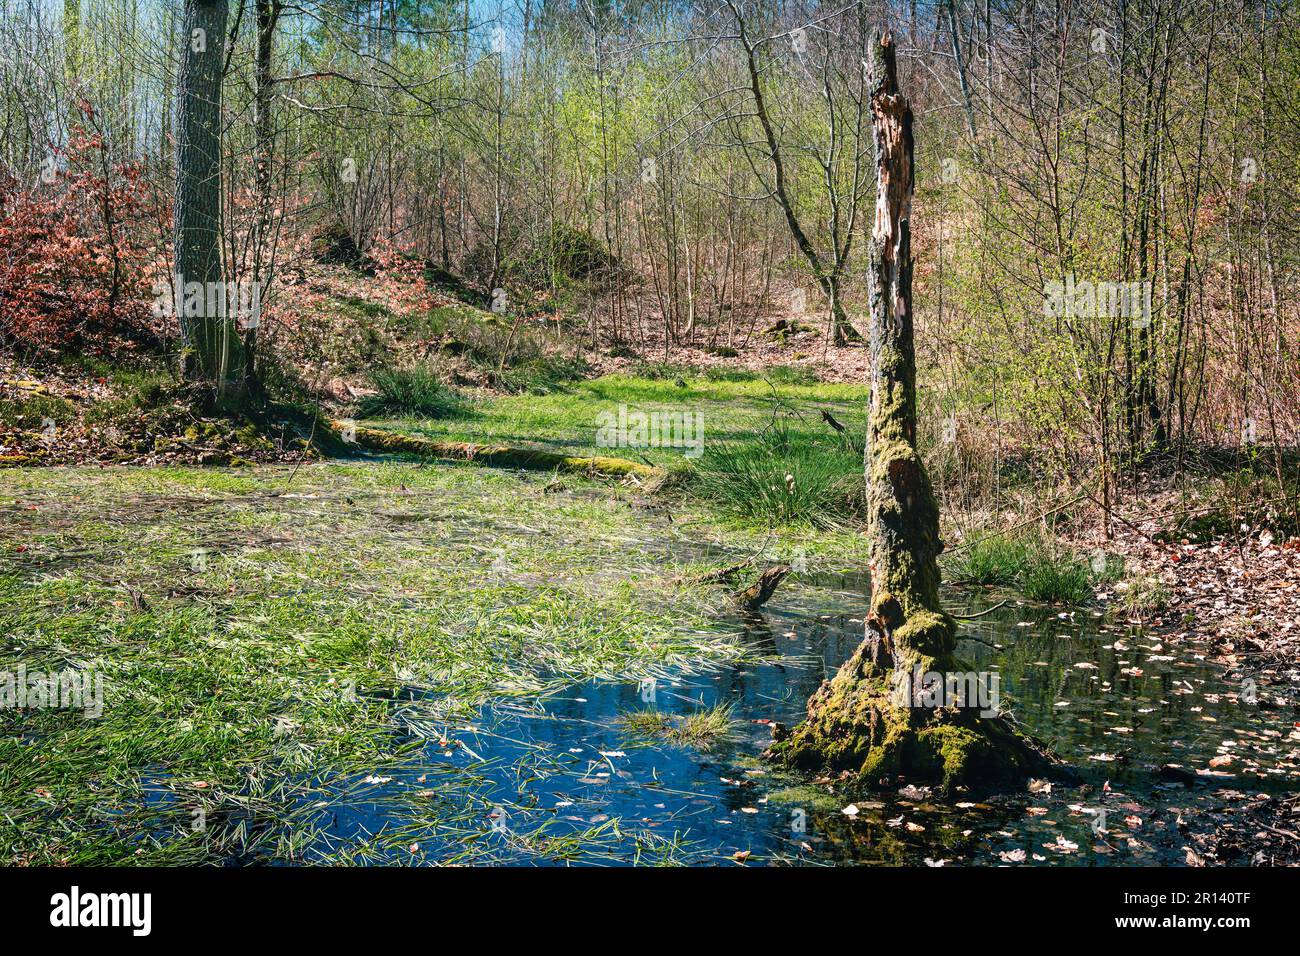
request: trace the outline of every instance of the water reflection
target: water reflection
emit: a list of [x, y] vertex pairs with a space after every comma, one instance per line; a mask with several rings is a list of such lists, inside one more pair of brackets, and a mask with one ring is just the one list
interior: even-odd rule
[[[763, 613], [733, 621], [765, 661], [715, 673], [645, 684], [588, 683], [547, 699], [488, 708], [473, 725], [455, 729], [459, 744], [429, 747], [428, 760], [393, 783], [415, 788], [430, 769], [473, 775], [473, 799], [456, 826], [430, 827], [421, 846], [422, 860], [461, 859], [470, 838], [483, 852], [475, 861], [529, 864], [600, 862], [891, 864], [1004, 863], [1038, 865], [1182, 863], [1188, 826], [1208, 826], [1210, 815], [1237, 793], [1293, 789], [1298, 743], [1287, 715], [1250, 706], [1188, 637], [1175, 642], [1108, 624], [1088, 610], [1071, 613], [1013, 602], [963, 626], [960, 654], [973, 669], [998, 673], [1002, 705], [1079, 770], [1081, 785], [990, 797], [964, 793], [947, 800], [904, 781], [884, 793], [779, 772], [758, 758], [770, 738], [770, 721], [798, 722], [810, 693], [851, 653], [860, 638], [868, 584], [858, 574], [792, 579]], [[628, 730], [622, 716], [651, 708], [678, 718], [718, 705], [731, 705], [738, 730], [703, 749]], [[354, 802], [333, 811], [331, 833], [339, 839], [384, 832], [393, 812], [381, 803]], [[955, 610], [973, 613], [991, 605], [984, 596], [953, 592], [948, 599]]]

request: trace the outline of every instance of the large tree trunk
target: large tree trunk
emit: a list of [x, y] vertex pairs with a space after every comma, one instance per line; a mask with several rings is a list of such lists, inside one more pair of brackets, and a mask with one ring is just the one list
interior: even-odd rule
[[177, 176], [174, 221], [175, 269], [182, 290], [201, 283], [203, 296], [186, 296], [176, 304], [186, 348], [184, 376], [211, 389], [217, 404], [227, 406], [242, 401], [245, 368], [240, 341], [223, 295], [216, 294], [223, 277], [220, 241], [221, 215], [221, 88], [229, 0], [185, 0], [181, 40], [182, 48], [178, 78], [176, 168]]
[[864, 641], [832, 680], [825, 682], [809, 701], [807, 718], [787, 739], [775, 741], [771, 755], [800, 768], [852, 771], [871, 783], [898, 776], [954, 785], [1006, 781], [1046, 767], [1049, 759], [999, 716], [980, 716], [981, 705], [967, 697], [957, 700], [927, 698], [927, 675], [968, 676], [970, 672], [955, 659], [956, 625], [940, 604], [938, 557], [942, 549], [935, 498], [916, 446], [916, 394], [911, 287], [910, 221], [913, 184], [912, 113], [898, 90], [892, 40], [887, 34], [873, 45], [872, 102], [878, 172], [878, 195], [871, 251], [871, 346], [874, 364], [866, 462], [872, 594]]

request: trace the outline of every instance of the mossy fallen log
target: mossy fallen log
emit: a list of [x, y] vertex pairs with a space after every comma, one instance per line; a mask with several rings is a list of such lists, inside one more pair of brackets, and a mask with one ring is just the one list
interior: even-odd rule
[[368, 427], [341, 420], [329, 420], [327, 425], [334, 438], [340, 442], [373, 452], [416, 455], [421, 457], [474, 462], [493, 467], [556, 471], [608, 477], [635, 477], [639, 479], [662, 479], [665, 475], [665, 469], [620, 458], [600, 456], [573, 456], [546, 450], [521, 448], [497, 444], [441, 441]]
[[44, 461], [45, 453], [40, 450], [27, 453], [0, 454], [0, 469], [30, 466], [40, 464]]

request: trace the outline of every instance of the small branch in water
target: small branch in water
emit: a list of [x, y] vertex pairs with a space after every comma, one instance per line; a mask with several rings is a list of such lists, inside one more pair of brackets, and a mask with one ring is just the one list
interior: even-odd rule
[[772, 566], [763, 571], [758, 580], [749, 587], [734, 595], [734, 599], [741, 609], [747, 611], [755, 611], [769, 600], [784, 577], [789, 573], [790, 569], [788, 565], [781, 564]]
[[1006, 605], [1009, 599], [1002, 601], [995, 605], [975, 614], [950, 614], [950, 616], [958, 620], [969, 620], [976, 619], [991, 613]]

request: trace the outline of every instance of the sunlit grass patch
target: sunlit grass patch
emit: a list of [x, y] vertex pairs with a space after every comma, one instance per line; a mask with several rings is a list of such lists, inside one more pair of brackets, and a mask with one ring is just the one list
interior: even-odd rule
[[755, 441], [707, 445], [693, 472], [689, 486], [692, 494], [722, 511], [773, 527], [799, 525], [827, 528], [850, 523], [862, 515], [865, 496], [861, 450], [824, 439], [805, 440], [785, 433], [770, 433]]
[[1000, 586], [1011, 586], [1018, 582], [1028, 563], [1030, 547], [1026, 539], [1008, 535], [980, 533], [968, 539], [959, 557], [950, 563], [949, 576], [963, 583]]
[[1122, 560], [1112, 556], [1084, 556], [1042, 533], [1014, 533], [978, 532], [967, 539], [961, 549], [945, 562], [945, 577], [954, 583], [1015, 588], [1032, 600], [1072, 605], [1084, 604], [1093, 596], [1095, 587], [1115, 581], [1123, 570]]

